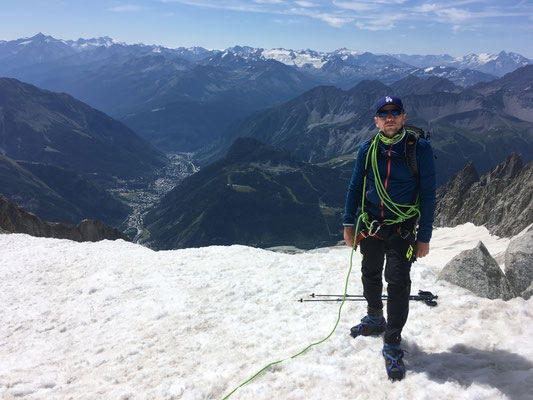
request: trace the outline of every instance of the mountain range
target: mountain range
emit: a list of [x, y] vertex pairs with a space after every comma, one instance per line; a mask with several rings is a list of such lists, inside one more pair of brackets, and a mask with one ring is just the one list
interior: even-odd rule
[[305, 69], [322, 69], [326, 64], [340, 60], [349, 65], [356, 65], [362, 67], [391, 66], [423, 68], [441, 66], [455, 68], [460, 70], [469, 69], [494, 75], [501, 76], [531, 62], [528, 58], [516, 53], [502, 51], [498, 54], [481, 53], [455, 57], [446, 54], [442, 55], [374, 54], [344, 48], [329, 52], [322, 52], [311, 50], [298, 50], [278, 48], [274, 49], [255, 48], [247, 46], [236, 46], [221, 50], [210, 50], [199, 47], [182, 47], [171, 49], [156, 45], [135, 44], [131, 45], [106, 37], [72, 40], [61, 40], [39, 33], [32, 37], [8, 41], [0, 40], [0, 59], [3, 63], [2, 69], [7, 70], [37, 63], [41, 64], [58, 59], [71, 63], [77, 62], [81, 64], [88, 59], [95, 59], [127, 54], [140, 56], [152, 53], [170, 55], [193, 63], [205, 60], [214, 56], [229, 53], [251, 60], [274, 60], [293, 67]]
[[92, 39], [62, 40], [40, 34], [33, 37], [9, 41], [0, 41], [0, 76], [13, 77], [49, 90], [67, 93], [121, 121], [163, 151], [196, 151], [218, 139], [230, 125], [256, 111], [294, 98], [319, 85], [329, 85], [348, 90], [364, 80], [379, 80], [387, 86], [410, 75], [426, 78], [433, 76], [450, 79], [455, 85], [467, 86], [484, 81], [489, 81], [530, 63], [527, 58], [514, 53], [484, 54], [454, 58], [450, 56], [384, 55], [341, 49], [331, 52], [319, 52], [311, 50], [265, 49], [237, 46], [223, 50], [209, 50], [198, 47], [170, 49], [159, 46], [138, 44], [132, 45], [117, 42], [107, 37]]
[[378, 81], [363, 81], [347, 91], [331, 86], [318, 86], [288, 102], [279, 104], [253, 114], [249, 117], [230, 126], [223, 135], [225, 141], [216, 146], [218, 152], [223, 152], [236, 137], [253, 137], [263, 142], [283, 147], [307, 162], [323, 162], [343, 155], [347, 157], [354, 152], [361, 143], [377, 132], [373, 121], [375, 101], [388, 94], [395, 94], [402, 97], [406, 110], [408, 122], [431, 132], [431, 137], [437, 160], [437, 182], [441, 185], [470, 160], [482, 174], [502, 161], [512, 152], [518, 152], [527, 163], [533, 155], [533, 65], [528, 65], [491, 82], [477, 84], [468, 88], [457, 86], [448, 80], [435, 77], [424, 80], [411, 75], [388, 86]]
[[0, 78], [0, 176], [3, 194], [49, 221], [66, 220], [75, 224], [82, 218], [92, 217], [113, 225], [129, 211], [104, 189], [128, 179], [152, 179], [154, 171], [165, 163], [162, 152], [191, 151], [203, 163], [202, 170], [179, 185], [146, 217], [145, 224], [151, 235], [148, 243], [160, 249], [214, 244], [243, 243], [265, 247], [289, 243], [306, 248], [330, 244], [340, 240], [338, 225], [356, 148], [377, 131], [373, 121], [376, 99], [390, 93], [403, 97], [409, 122], [430, 131], [437, 160], [438, 184], [442, 184], [470, 160], [481, 174], [515, 151], [528, 163], [533, 154], [533, 64], [517, 54], [481, 55], [454, 59], [448, 56], [375, 55], [342, 49], [331, 53], [277, 49], [268, 50], [237, 46], [220, 52], [196, 48], [167, 49], [159, 46], [127, 45], [108, 38], [64, 41], [40, 34], [32, 38], [0, 42], [0, 74], [24, 79]]

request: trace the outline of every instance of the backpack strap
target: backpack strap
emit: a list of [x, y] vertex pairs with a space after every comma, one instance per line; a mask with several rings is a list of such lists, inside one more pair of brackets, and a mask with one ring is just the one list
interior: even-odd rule
[[407, 165], [411, 174], [415, 180], [417, 187], [417, 191], [419, 191], [419, 174], [416, 155], [416, 149], [418, 141], [421, 138], [427, 140], [430, 138], [430, 133], [426, 132], [422, 129], [414, 126], [406, 124], [405, 127], [407, 134], [405, 145], [405, 152], [407, 160]]
[[419, 138], [415, 134], [408, 133], [405, 144], [405, 152], [407, 160], [407, 165], [409, 170], [411, 174], [415, 180], [417, 185], [417, 190], [419, 186], [419, 176], [416, 155], [416, 149], [417, 143]]

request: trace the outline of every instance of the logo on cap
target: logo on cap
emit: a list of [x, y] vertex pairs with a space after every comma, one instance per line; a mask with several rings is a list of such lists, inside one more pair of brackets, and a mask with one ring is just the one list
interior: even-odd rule
[[386, 97], [386, 102], [389, 103], [387, 102], [392, 102], [393, 100], [391, 97], [387, 96]]

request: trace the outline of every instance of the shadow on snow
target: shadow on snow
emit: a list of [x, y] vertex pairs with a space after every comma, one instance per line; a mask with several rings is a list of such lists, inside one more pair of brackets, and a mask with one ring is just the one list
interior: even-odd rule
[[461, 344], [454, 345], [447, 352], [437, 353], [424, 353], [416, 344], [408, 343], [408, 371], [426, 374], [431, 380], [441, 383], [454, 382], [464, 387], [468, 387], [476, 383], [496, 388], [511, 399], [526, 399], [533, 395], [533, 363], [520, 355], [501, 350], [481, 350]]

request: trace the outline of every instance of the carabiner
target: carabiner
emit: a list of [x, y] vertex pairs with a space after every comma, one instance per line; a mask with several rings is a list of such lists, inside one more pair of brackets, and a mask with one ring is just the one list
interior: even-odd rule
[[[381, 227], [381, 225], [378, 220], [373, 220], [370, 225], [369, 230], [368, 236], [374, 236], [377, 234]], [[377, 227], [374, 232], [373, 229], [375, 223], [377, 223]]]

